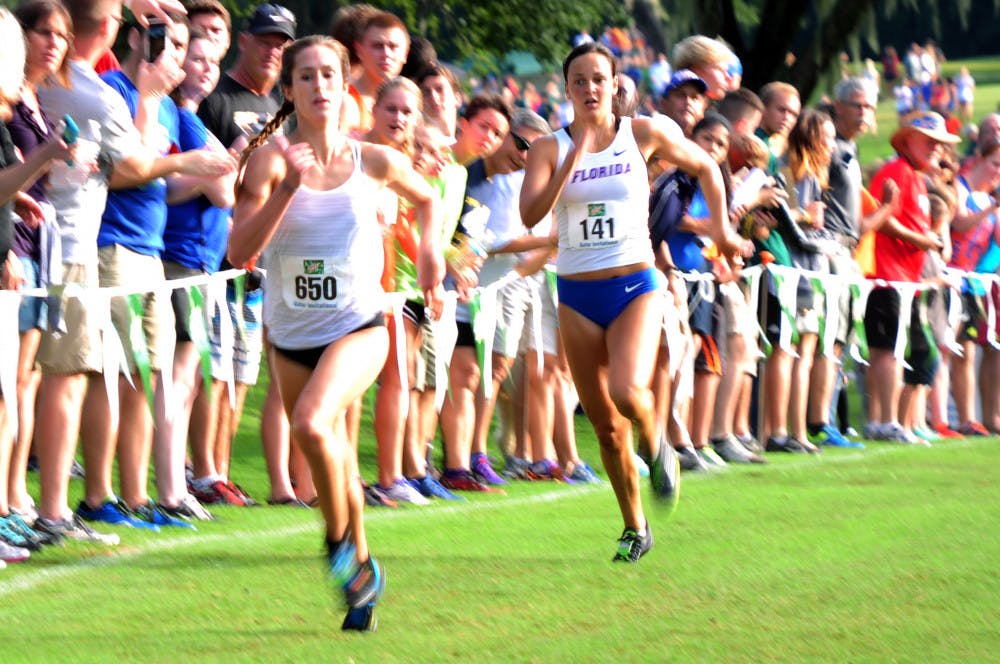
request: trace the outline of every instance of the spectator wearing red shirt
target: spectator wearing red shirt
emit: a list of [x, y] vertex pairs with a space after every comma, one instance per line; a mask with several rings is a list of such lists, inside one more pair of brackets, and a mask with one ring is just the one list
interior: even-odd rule
[[[905, 116], [890, 141], [898, 155], [877, 172], [870, 184], [870, 191], [881, 194], [886, 181], [891, 180], [898, 186], [899, 194], [893, 215], [875, 234], [876, 278], [896, 282], [919, 282], [927, 250], [941, 248], [941, 239], [932, 231], [925, 175], [941, 160], [943, 144], [958, 142], [959, 138], [946, 130], [943, 118], [935, 112], [919, 111]], [[870, 350], [869, 390], [872, 397], [869, 403], [870, 434], [873, 438], [906, 442], [908, 436], [897, 420], [902, 383], [902, 368], [893, 353], [900, 313], [900, 295], [894, 288], [875, 288], [870, 295], [865, 316], [865, 330]]]

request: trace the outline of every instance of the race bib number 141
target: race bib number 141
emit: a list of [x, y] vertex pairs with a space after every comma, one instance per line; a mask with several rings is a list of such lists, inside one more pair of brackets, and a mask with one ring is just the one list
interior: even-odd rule
[[613, 203], [595, 202], [575, 206], [570, 209], [568, 228], [570, 249], [592, 249], [612, 247], [620, 244], [623, 240], [623, 229], [615, 217], [615, 207]]

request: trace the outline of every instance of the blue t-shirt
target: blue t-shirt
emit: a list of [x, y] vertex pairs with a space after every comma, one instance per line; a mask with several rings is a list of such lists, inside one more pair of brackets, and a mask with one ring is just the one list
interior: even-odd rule
[[[140, 187], [109, 191], [106, 205], [98, 235], [98, 248], [118, 244], [140, 254], [159, 257], [163, 249], [163, 234], [167, 216], [166, 193], [166, 182], [162, 177]], [[177, 107], [171, 99], [165, 97], [160, 104], [158, 118], [160, 129], [154, 149], [159, 156], [165, 156], [178, 146], [179, 121]], [[123, 97], [133, 119], [136, 115], [139, 96], [138, 90], [121, 70], [106, 73], [100, 78]]]
[[[163, 235], [164, 247], [162, 258], [193, 269], [199, 269], [208, 273], [218, 271], [227, 246], [230, 210], [215, 207], [204, 194], [190, 200], [168, 207], [166, 225]], [[216, 138], [210, 134], [201, 119], [194, 113], [186, 109], [179, 109], [179, 147], [182, 152], [208, 147], [222, 148]]]
[[[695, 271], [700, 272], [710, 272], [710, 265], [703, 255], [703, 244], [697, 235], [688, 231], [676, 230], [668, 236], [667, 242], [670, 248], [672, 257], [677, 268], [685, 272]], [[690, 217], [697, 219], [706, 218], [710, 216], [707, 204], [700, 186], [694, 192], [686, 214]]]

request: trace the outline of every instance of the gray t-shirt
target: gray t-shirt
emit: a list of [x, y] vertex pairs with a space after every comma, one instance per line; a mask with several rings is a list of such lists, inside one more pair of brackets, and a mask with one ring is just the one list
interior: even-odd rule
[[[97, 266], [97, 237], [106, 202], [112, 164], [144, 151], [143, 144], [124, 99], [101, 80], [87, 64], [75, 60], [70, 67], [70, 88], [40, 86], [37, 93], [42, 109], [55, 123], [68, 114], [79, 128], [77, 161], [72, 165], [56, 161], [50, 170], [46, 192], [56, 211], [61, 240], [64, 263]], [[92, 169], [95, 158], [98, 168]]]
[[836, 140], [837, 148], [829, 167], [828, 186], [826, 200], [827, 206], [824, 217], [826, 228], [840, 235], [845, 235], [857, 240], [859, 235], [861, 190], [862, 186], [862, 173], [857, 154], [857, 148], [853, 141], [846, 140], [838, 136]]

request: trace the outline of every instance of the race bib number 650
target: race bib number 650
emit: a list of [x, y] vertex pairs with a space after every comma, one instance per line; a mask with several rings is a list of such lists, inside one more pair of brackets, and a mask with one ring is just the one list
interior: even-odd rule
[[569, 245], [571, 249], [594, 249], [611, 247], [620, 244], [624, 239], [624, 225], [616, 218], [614, 202], [593, 202], [574, 206], [569, 209], [568, 227]]
[[283, 298], [289, 307], [299, 309], [339, 309], [338, 294], [344, 292], [350, 274], [339, 265], [338, 261], [328, 259], [281, 256]]

